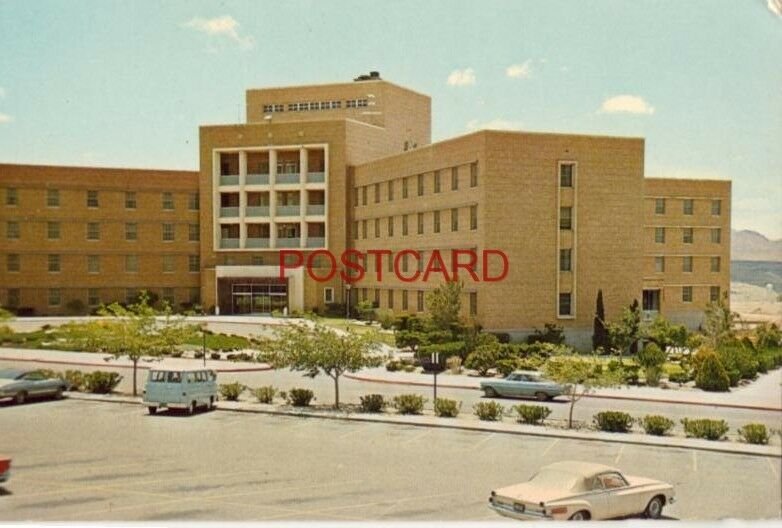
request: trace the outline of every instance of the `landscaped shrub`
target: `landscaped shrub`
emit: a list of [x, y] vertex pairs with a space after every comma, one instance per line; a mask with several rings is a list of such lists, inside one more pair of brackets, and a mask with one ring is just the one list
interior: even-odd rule
[[476, 370], [480, 376], [486, 376], [489, 370], [496, 366], [499, 359], [499, 347], [498, 343], [493, 345], [481, 345], [468, 355], [465, 362], [465, 366], [470, 369]]
[[390, 360], [386, 365], [386, 370], [390, 372], [394, 372], [399, 371], [402, 367], [402, 363], [397, 360]]
[[498, 360], [496, 364], [496, 370], [503, 376], [507, 376], [513, 372], [519, 369], [519, 365], [522, 360], [518, 358], [510, 358], [506, 359]]
[[742, 441], [751, 444], [767, 444], [769, 441], [769, 435], [768, 430], [764, 424], [755, 423], [747, 424], [737, 430]]
[[504, 407], [498, 403], [493, 401], [489, 401], [487, 402], [478, 402], [473, 407], [475, 415], [482, 421], [501, 421]]
[[741, 379], [741, 372], [737, 369], [732, 369], [727, 371], [729, 382], [729, 387], [736, 387]]
[[452, 374], [459, 374], [461, 371], [462, 359], [458, 356], [452, 356], [446, 359], [446, 366]]
[[380, 324], [382, 329], [391, 329], [394, 324], [396, 319], [393, 310], [385, 309], [387, 310], [381, 310], [377, 312], [377, 319]]
[[753, 345], [749, 341], [749, 347], [745, 346], [740, 343], [734, 343], [720, 347], [717, 353], [721, 362], [731, 377], [732, 382], [731, 370], [738, 371], [738, 375], [740, 379], [753, 379], [757, 376], [758, 366], [758, 362], [753, 356], [752, 349]]
[[278, 394], [278, 389], [273, 386], [264, 386], [251, 390], [252, 395], [257, 398], [258, 402], [261, 403], [269, 404], [273, 403], [274, 397]]
[[403, 368], [404, 371], [408, 373], [415, 372], [416, 368], [416, 366], [414, 365], [404, 365]]
[[121, 375], [115, 372], [96, 371], [84, 375], [84, 387], [87, 392], [99, 394], [107, 394], [112, 392], [120, 382], [123, 379]]
[[672, 373], [668, 375], [668, 380], [673, 383], [678, 383], [680, 386], [692, 380], [691, 372], [683, 371], [678, 371]]
[[522, 423], [536, 425], [541, 424], [552, 412], [550, 408], [545, 406], [520, 404], [513, 407], [513, 409], [518, 413], [518, 421]]
[[80, 391], [84, 389], [85, 381], [85, 374], [80, 371], [74, 370], [67, 370], [64, 374], [60, 372], [59, 377], [66, 382], [69, 391]]
[[434, 404], [434, 411], [436, 416], [451, 418], [458, 416], [461, 406], [461, 402], [456, 400], [441, 398], [436, 398]]
[[728, 432], [729, 428], [727, 424], [724, 420], [705, 419], [688, 419], [686, 418], [681, 420], [686, 436], [689, 437], [702, 438], [710, 440], [720, 440]]
[[558, 345], [564, 344], [565, 340], [564, 333], [564, 328], [552, 323], [546, 323], [543, 330], [534, 329], [534, 333], [527, 337], [527, 341], [529, 344], [536, 343], [548, 343]]
[[221, 358], [221, 354], [217, 352], [214, 352], [210, 353], [210, 358], [213, 360], [220, 360]]
[[368, 394], [360, 398], [360, 404], [362, 412], [371, 413], [381, 413], [386, 405], [386, 402], [381, 394]]
[[628, 413], [617, 411], [604, 411], [598, 413], [593, 416], [593, 421], [595, 425], [599, 430], [609, 432], [620, 432], [625, 433], [630, 431], [632, 427], [633, 419]]
[[306, 407], [310, 405], [311, 401], [315, 399], [313, 391], [308, 389], [300, 388], [291, 388], [287, 395], [287, 400], [289, 404], [295, 407]]
[[637, 361], [644, 369], [646, 385], [651, 386], [658, 386], [660, 377], [662, 371], [662, 367], [666, 360], [666, 355], [656, 343], [648, 343], [643, 348], [636, 356]]
[[450, 334], [444, 337], [450, 340], [443, 342], [433, 342], [432, 340], [438, 338], [432, 333], [427, 334], [431, 344], [422, 344], [418, 350], [418, 357], [425, 358], [430, 358], [432, 353], [437, 353], [442, 362], [453, 356], [463, 357], [466, 353], [466, 343], [463, 341], [452, 341]]
[[402, 394], [404, 395], [395, 396], [392, 401], [395, 409], [401, 414], [422, 414], [426, 400], [423, 396], [415, 394]]
[[237, 401], [239, 397], [246, 387], [242, 384], [237, 382], [226, 384], [220, 384], [219, 388], [221, 396], [225, 399], [229, 401]]
[[713, 351], [702, 349], [701, 348], [692, 360], [696, 366], [696, 386], [706, 391], [729, 391], [730, 379], [718, 357]]
[[666, 435], [674, 426], [674, 422], [666, 417], [658, 415], [647, 415], [637, 421], [643, 428], [646, 434], [661, 436]]

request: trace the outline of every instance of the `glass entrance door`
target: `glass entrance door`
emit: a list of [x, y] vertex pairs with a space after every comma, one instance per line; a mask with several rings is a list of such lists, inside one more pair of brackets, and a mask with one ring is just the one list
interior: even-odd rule
[[287, 307], [287, 284], [233, 284], [231, 293], [232, 309], [232, 314], [268, 314], [274, 311], [284, 311]]

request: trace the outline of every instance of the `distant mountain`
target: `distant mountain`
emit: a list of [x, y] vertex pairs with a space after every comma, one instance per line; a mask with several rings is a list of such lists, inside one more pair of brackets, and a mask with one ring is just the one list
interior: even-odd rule
[[757, 232], [749, 230], [733, 230], [731, 236], [732, 240], [731, 247], [731, 260], [738, 261], [759, 261], [782, 262], [782, 240], [770, 240], [763, 235]]

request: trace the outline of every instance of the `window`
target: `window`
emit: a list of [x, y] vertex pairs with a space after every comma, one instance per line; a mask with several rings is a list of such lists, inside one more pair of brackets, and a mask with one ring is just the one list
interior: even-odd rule
[[387, 218], [387, 233], [388, 237], [393, 237], [394, 235], [394, 217], [392, 216]]
[[100, 257], [97, 255], [87, 255], [87, 272], [89, 273], [96, 274], [100, 272]]
[[665, 243], [665, 228], [663, 227], [656, 227], [655, 230], [655, 243]]
[[380, 291], [379, 289], [375, 289], [374, 292], [374, 298], [373, 302], [375, 307], [379, 307], [380, 299]]
[[367, 205], [367, 199], [368, 193], [367, 186], [363, 186], [362, 189], [362, 205]]
[[402, 235], [407, 237], [408, 233], [408, 216], [403, 214], [402, 219]]
[[459, 178], [458, 167], [453, 167], [451, 170], [451, 190], [458, 190], [459, 184]]
[[389, 180], [387, 184], [387, 188], [388, 198], [389, 201], [393, 201], [394, 197], [394, 184], [393, 180]]
[[666, 203], [665, 198], [656, 198], [655, 201], [655, 214], [661, 215], [665, 214], [665, 209]]
[[138, 234], [138, 228], [137, 223], [125, 223], [125, 241], [133, 241], [137, 240]]
[[172, 192], [162, 192], [162, 210], [174, 210], [174, 200]]
[[620, 488], [624, 487], [628, 485], [627, 481], [618, 473], [609, 473], [598, 476], [604, 489], [613, 489]]
[[137, 209], [137, 196], [135, 192], [125, 192], [125, 209]]
[[55, 240], [60, 239], [61, 230], [60, 229], [60, 222], [47, 222], [47, 238], [50, 240]]
[[389, 289], [387, 292], [387, 306], [389, 309], [393, 309], [394, 305], [394, 291]]
[[417, 177], [417, 192], [418, 196], [423, 196], [424, 192], [424, 178], [423, 174], [419, 174]]
[[387, 257], [387, 271], [391, 274], [394, 270], [394, 255], [390, 253]]
[[100, 239], [100, 227], [99, 223], [95, 222], [89, 222], [87, 225], [87, 229], [86, 238], [91, 241], [95, 241]]
[[15, 188], [6, 188], [6, 206], [17, 206], [19, 202], [18, 195], [18, 190]]
[[690, 244], [692, 244], [694, 240], [693, 228], [689, 227], [687, 228], [683, 228], [683, 243]]
[[692, 302], [693, 298], [693, 290], [692, 286], [683, 286], [682, 289], [682, 301], [687, 303]]
[[127, 288], [125, 292], [125, 300], [127, 304], [131, 304], [137, 302], [138, 298], [138, 291], [135, 289], [131, 288]]
[[332, 287], [326, 287], [323, 291], [323, 295], [324, 303], [328, 304], [334, 302], [334, 288]]
[[478, 184], [478, 166], [477, 162], [473, 162], [470, 166], [470, 186], [475, 188]]
[[408, 198], [408, 178], [406, 177], [402, 179], [402, 197], [403, 199]]
[[18, 221], [8, 221], [6, 225], [6, 239], [20, 239], [20, 227]]
[[659, 273], [663, 273], [665, 270], [665, 258], [662, 256], [656, 256], [655, 259], [655, 272]]
[[559, 316], [572, 316], [572, 293], [559, 293], [559, 303], [558, 312]]
[[[419, 256], [417, 260], [417, 271], [422, 272], [424, 271], [424, 265], [426, 261], [425, 258], [425, 252], [423, 251], [419, 251]], [[436, 263], [435, 264], [439, 269], [439, 265]]]
[[408, 267], [409, 258], [408, 260], [409, 253], [406, 253], [402, 255], [402, 270], [403, 272], [407, 272], [409, 268]]
[[424, 292], [419, 290], [418, 292], [417, 290], [417, 311], [419, 312], [423, 312], [424, 310]]
[[251, 260], [251, 264], [254, 266], [260, 266], [264, 264], [264, 261], [263, 256], [259, 255], [253, 255]]
[[440, 211], [434, 211], [433, 214], [433, 232], [436, 233], [440, 233]]
[[717, 199], [711, 201], [711, 214], [714, 216], [720, 216], [721, 214], [721, 200]]
[[572, 271], [572, 249], [568, 248], [569, 249], [560, 249], [560, 271], [564, 271], [568, 272]]
[[451, 211], [451, 231], [458, 231], [459, 225], [459, 223], [458, 208], [452, 208]]
[[353, 202], [354, 206], [357, 205], [359, 205], [359, 193], [358, 195], [359, 190], [358, 187], [354, 187], [353, 190]]
[[7, 272], [20, 272], [20, 258], [19, 254], [7, 254]]
[[720, 287], [718, 286], [711, 286], [710, 289], [710, 302], [718, 302], [720, 298]]
[[560, 164], [560, 187], [573, 187], [573, 172], [574, 164]]
[[424, 217], [423, 213], [417, 213], [417, 234], [421, 235], [422, 234], [424, 233]]
[[53, 288], [48, 290], [48, 306], [60, 306], [62, 300], [61, 298], [62, 294], [61, 293], [61, 289], [57, 288]]
[[711, 272], [720, 272], [721, 268], [721, 258], [717, 256], [718, 257], [711, 257], [710, 260], [710, 268]]
[[353, 231], [354, 239], [357, 240], [359, 239], [359, 223], [358, 221], [354, 221], [353, 224]]
[[378, 183], [374, 184], [374, 202], [379, 204], [380, 200], [380, 185], [381, 184]]
[[60, 255], [56, 254], [49, 254], [48, 257], [48, 271], [51, 273], [56, 273], [61, 271], [61, 260]]
[[367, 220], [362, 220], [362, 238], [365, 239], [367, 238]]
[[7, 289], [7, 306], [12, 307], [18, 307], [20, 303], [20, 290], [17, 288]]
[[89, 306], [97, 306], [101, 304], [101, 302], [99, 294], [99, 290], [95, 288], [89, 288], [88, 291], [87, 301]]
[[402, 310], [408, 310], [409, 305], [408, 298], [408, 291], [403, 289], [402, 294]]
[[99, 207], [98, 191], [88, 190], [87, 193], [86, 205], [90, 208], [95, 208]]
[[441, 191], [441, 175], [439, 170], [435, 170], [437, 171], [434, 171], [433, 183], [434, 193], [440, 193]]
[[[174, 306], [175, 300], [174, 289], [170, 287], [166, 287], [162, 289], [161, 300], [169, 306]], [[191, 376], [194, 374], [190, 373], [189, 375]]]
[[174, 241], [175, 237], [175, 233], [174, 224], [170, 223], [162, 223], [162, 240], [165, 242], [170, 242]]
[[473, 204], [470, 208], [470, 230], [477, 230], [478, 226], [478, 206]]
[[188, 224], [188, 240], [191, 242], [198, 242], [200, 239], [200, 228], [199, 224]]
[[572, 230], [572, 207], [560, 207], [560, 230]]
[[682, 271], [688, 273], [693, 271], [693, 257], [691, 256], [684, 256], [683, 258]]
[[138, 272], [139, 268], [138, 255], [126, 255], [125, 260], [125, 271], [128, 273], [134, 273]]
[[173, 255], [162, 255], [162, 273], [173, 273], [174, 271], [175, 263]]
[[60, 207], [60, 195], [58, 189], [47, 189], [46, 202], [47, 207]]
[[683, 202], [683, 214], [686, 215], [693, 215], [694, 211], [694, 200], [692, 199], [684, 199]]
[[717, 244], [721, 243], [721, 229], [719, 228], [715, 228], [711, 229], [710, 234], [711, 242]]
[[188, 271], [192, 273], [200, 271], [200, 255], [188, 255]]
[[200, 196], [198, 192], [193, 192], [188, 195], [188, 209], [191, 211], [196, 211], [200, 209]]
[[471, 316], [476, 316], [478, 312], [478, 305], [477, 292], [469, 292], [469, 312]]
[[379, 238], [380, 236], [380, 220], [381, 219], [378, 218], [374, 219], [374, 234], [375, 238]]

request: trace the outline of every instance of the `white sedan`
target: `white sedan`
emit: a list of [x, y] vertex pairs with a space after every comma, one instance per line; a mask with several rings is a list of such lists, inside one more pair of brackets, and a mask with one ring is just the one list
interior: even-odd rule
[[673, 487], [667, 483], [647, 478], [622, 474], [618, 469], [594, 463], [563, 461], [543, 467], [527, 482], [493, 490], [489, 499], [489, 507], [501, 515], [521, 520], [542, 520], [546, 519], [565, 520], [599, 520], [641, 515], [655, 519], [660, 517], [665, 506], [674, 502], [675, 498]]

